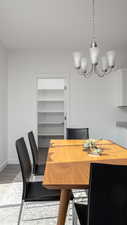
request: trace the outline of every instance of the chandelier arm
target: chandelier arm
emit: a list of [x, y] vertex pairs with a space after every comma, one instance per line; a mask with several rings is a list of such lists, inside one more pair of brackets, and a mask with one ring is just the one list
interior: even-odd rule
[[88, 78], [93, 74], [90, 72], [85, 73], [83, 74], [84, 78]]
[[97, 68], [96, 66], [94, 71], [96, 75], [102, 78], [103, 77], [106, 75], [108, 75], [112, 70], [112, 68], [110, 67], [108, 67], [107, 71], [103, 71], [99, 72], [97, 69]]
[[88, 77], [92, 76], [93, 72], [94, 73], [99, 77], [102, 78], [106, 75], [107, 75], [111, 72], [113, 68], [109, 67], [108, 67], [107, 71], [100, 71], [97, 69], [97, 65], [93, 65], [93, 63], [90, 69], [90, 71], [88, 71], [84, 72], [80, 71], [80, 75], [83, 76], [85, 77], [83, 78], [90, 78]]
[[94, 73], [94, 65], [92, 65], [90, 69], [90, 71], [82, 72], [79, 74], [81, 75], [85, 77], [85, 78], [89, 78], [92, 74], [93, 71]]

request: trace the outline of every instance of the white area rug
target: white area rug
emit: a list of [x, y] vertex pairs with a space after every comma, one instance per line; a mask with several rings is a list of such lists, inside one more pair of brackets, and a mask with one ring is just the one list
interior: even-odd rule
[[[17, 225], [18, 218], [21, 200], [22, 194], [22, 183], [13, 181], [15, 182], [11, 183], [5, 184], [0, 184], [0, 225]], [[59, 202], [50, 202], [52, 203], [46, 202], [48, 203], [32, 204], [26, 205], [23, 214], [23, 220], [21, 224], [22, 225], [56, 225], [56, 220], [58, 213], [58, 206]], [[66, 222], [67, 225], [71, 225], [72, 224], [71, 217], [72, 216], [68, 215]], [[43, 218], [45, 217], [49, 217], [49, 219], [41, 219], [41, 220], [38, 218]], [[71, 214], [71, 210], [69, 208], [69, 214]], [[23, 221], [26, 220], [31, 220], [32, 218], [32, 221]]]

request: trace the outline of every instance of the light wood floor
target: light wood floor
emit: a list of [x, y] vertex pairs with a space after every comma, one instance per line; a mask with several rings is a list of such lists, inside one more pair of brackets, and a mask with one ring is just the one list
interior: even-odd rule
[[[19, 165], [15, 165], [9, 164], [4, 170], [0, 172], [0, 184], [10, 183], [14, 181], [15, 178], [15, 182], [22, 182], [22, 178], [21, 176], [17, 176], [17, 175], [20, 171], [20, 167]], [[42, 150], [40, 147], [39, 151], [40, 149], [39, 159], [40, 157], [39, 163], [42, 164], [40, 163], [44, 163], [46, 162], [48, 149], [44, 148], [46, 149], [43, 148]]]
[[20, 169], [19, 165], [14, 165], [10, 164], [12, 165], [7, 165], [7, 166], [4, 170], [0, 172], [0, 184], [10, 183], [13, 182], [14, 178], [16, 183], [17, 182], [21, 181], [21, 178], [16, 177], [18, 178], [16, 180], [15, 178], [20, 171]]

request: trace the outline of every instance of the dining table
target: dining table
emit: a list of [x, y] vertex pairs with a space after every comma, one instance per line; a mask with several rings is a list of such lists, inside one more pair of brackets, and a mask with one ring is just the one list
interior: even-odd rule
[[60, 139], [58, 140], [51, 140], [47, 158], [45, 171], [43, 180], [43, 184], [46, 188], [51, 189], [57, 189], [61, 190], [59, 209], [58, 214], [57, 221], [57, 225], [64, 225], [66, 220], [67, 211], [72, 189], [84, 189], [89, 188], [90, 164], [93, 163], [114, 164], [119, 165], [127, 165], [127, 149], [117, 144], [111, 140], [95, 140], [97, 148], [103, 149], [101, 155], [93, 155], [88, 153], [83, 145], [88, 141], [86, 140], [72, 140]]

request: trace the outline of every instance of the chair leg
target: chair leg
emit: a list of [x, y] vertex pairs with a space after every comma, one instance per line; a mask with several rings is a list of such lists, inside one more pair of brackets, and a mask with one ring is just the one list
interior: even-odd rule
[[77, 215], [76, 210], [74, 204], [74, 199], [72, 202], [72, 225], [77, 225]]
[[24, 201], [23, 199], [21, 203], [20, 210], [18, 220], [18, 221], [17, 225], [20, 225], [22, 214], [23, 207], [24, 203]]

